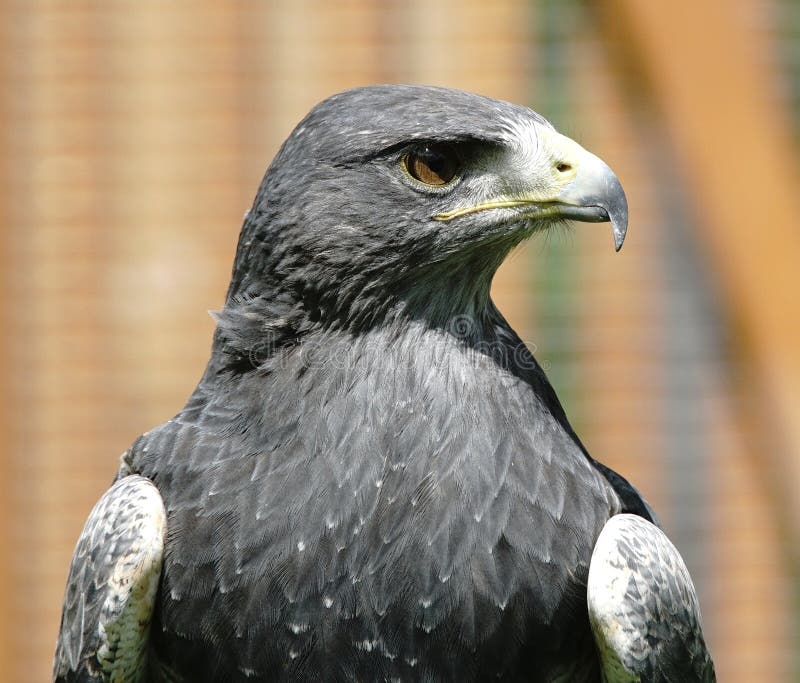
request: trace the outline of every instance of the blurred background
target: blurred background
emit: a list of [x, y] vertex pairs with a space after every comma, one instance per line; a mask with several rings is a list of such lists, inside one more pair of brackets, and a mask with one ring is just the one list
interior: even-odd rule
[[631, 205], [626, 247], [615, 255], [608, 226], [581, 225], [537, 239], [514, 254], [495, 280], [495, 299], [546, 367], [578, 432], [594, 455], [624, 474], [646, 494], [688, 563], [700, 594], [707, 634], [721, 681], [797, 681], [799, 674], [800, 566], [800, 199], [797, 162], [800, 115], [800, 4], [792, 0], [522, 0], [215, 2], [73, 2], [5, 0], [0, 7], [0, 271], [2, 407], [0, 417], [0, 681], [48, 681], [69, 557], [84, 520], [117, 469], [118, 457], [137, 435], [177, 413], [204, 367], [213, 328], [206, 310], [221, 307], [242, 217], [277, 146], [313, 104], [341, 88], [380, 82], [430, 83], [462, 88], [529, 105], [609, 163], [622, 179]]

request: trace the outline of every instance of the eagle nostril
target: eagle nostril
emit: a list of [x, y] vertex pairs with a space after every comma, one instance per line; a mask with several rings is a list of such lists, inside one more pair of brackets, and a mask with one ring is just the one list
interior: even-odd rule
[[572, 165], [570, 163], [566, 162], [559, 162], [556, 167], [556, 170], [560, 173], [565, 173], [571, 170], [572, 170]]

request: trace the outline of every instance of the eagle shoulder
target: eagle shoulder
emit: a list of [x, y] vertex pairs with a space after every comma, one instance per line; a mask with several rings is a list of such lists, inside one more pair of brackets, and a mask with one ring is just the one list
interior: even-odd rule
[[590, 623], [600, 655], [605, 682], [616, 683], [639, 681], [665, 682], [676, 681], [711, 683], [716, 680], [713, 663], [704, 640], [698, 599], [688, 571], [677, 549], [657, 526], [637, 515], [619, 513], [606, 523], [594, 547], [589, 570], [587, 594]]
[[149, 628], [161, 572], [166, 528], [166, 513], [159, 491], [150, 480], [137, 474], [121, 477], [101, 498], [90, 514], [76, 545], [69, 572], [55, 657], [53, 677], [56, 682], [93, 681], [111, 681], [127, 683], [141, 680], [146, 669], [146, 657]]

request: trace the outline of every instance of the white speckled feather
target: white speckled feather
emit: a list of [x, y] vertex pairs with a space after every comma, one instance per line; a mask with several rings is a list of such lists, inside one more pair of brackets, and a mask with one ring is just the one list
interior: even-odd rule
[[117, 683], [133, 683], [143, 680], [146, 669], [146, 657], [150, 623], [162, 566], [164, 541], [166, 530], [166, 515], [160, 494], [154, 485], [144, 477], [134, 475], [121, 478], [101, 498], [93, 509], [77, 543], [69, 574], [54, 665], [54, 681], [113, 681]]
[[603, 680], [612, 683], [676, 681], [715, 681], [713, 665], [704, 641], [698, 599], [688, 571], [677, 549], [658, 527], [638, 516], [621, 514], [611, 518], [604, 527], [594, 548], [589, 572], [587, 593], [590, 621], [602, 662]]

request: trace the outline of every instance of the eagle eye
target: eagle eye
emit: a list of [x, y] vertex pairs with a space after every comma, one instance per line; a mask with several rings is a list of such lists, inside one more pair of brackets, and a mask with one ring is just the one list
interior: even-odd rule
[[450, 146], [444, 145], [425, 144], [408, 152], [402, 159], [403, 166], [410, 176], [421, 183], [431, 186], [442, 186], [452, 181], [456, 176], [459, 164], [455, 152]]

